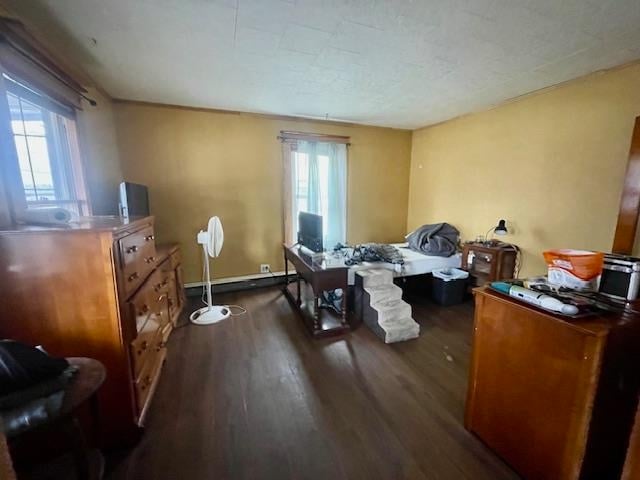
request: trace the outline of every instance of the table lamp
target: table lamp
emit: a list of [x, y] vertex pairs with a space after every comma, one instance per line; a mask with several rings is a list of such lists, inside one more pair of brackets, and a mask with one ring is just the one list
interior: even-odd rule
[[489, 237], [489, 234], [492, 230], [494, 235], [504, 236], [508, 234], [508, 230], [506, 226], [506, 222], [504, 219], [500, 219], [497, 225], [490, 228], [485, 235], [484, 239], [484, 243], [487, 244], [491, 241]]
[[500, 219], [497, 226], [494, 229], [494, 234], [502, 236], [508, 234], [508, 231], [506, 226], [506, 222], [504, 219]]

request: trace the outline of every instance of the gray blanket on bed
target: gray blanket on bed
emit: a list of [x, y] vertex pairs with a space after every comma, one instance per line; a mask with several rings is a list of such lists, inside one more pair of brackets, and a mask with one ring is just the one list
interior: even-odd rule
[[410, 249], [429, 255], [445, 257], [448, 257], [456, 253], [459, 239], [459, 231], [454, 227], [447, 223], [436, 223], [438, 224], [423, 225], [410, 233], [405, 237], [408, 243]]

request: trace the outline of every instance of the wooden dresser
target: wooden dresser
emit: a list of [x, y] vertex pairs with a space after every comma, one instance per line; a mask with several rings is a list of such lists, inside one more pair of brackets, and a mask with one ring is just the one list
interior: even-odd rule
[[637, 404], [640, 355], [639, 320], [637, 316], [616, 314], [571, 320], [520, 302], [484, 287], [474, 290], [476, 304], [472, 358], [464, 424], [525, 478], [533, 480], [620, 479]]
[[19, 226], [0, 231], [0, 337], [14, 339], [34, 345], [42, 345], [51, 355], [92, 357], [101, 361], [107, 367], [107, 379], [99, 394], [101, 432], [104, 445], [121, 445], [135, 439], [143, 422], [165, 358], [167, 340], [184, 304], [180, 253], [177, 247], [156, 247], [153, 217], [126, 220], [110, 217], [96, 218], [62, 227]]

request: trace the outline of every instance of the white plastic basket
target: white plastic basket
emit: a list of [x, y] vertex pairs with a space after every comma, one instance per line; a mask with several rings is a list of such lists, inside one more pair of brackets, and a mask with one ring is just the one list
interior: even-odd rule
[[455, 280], [459, 280], [468, 278], [469, 274], [468, 272], [457, 268], [443, 268], [441, 269], [436, 269], [431, 272], [433, 276], [447, 282]]

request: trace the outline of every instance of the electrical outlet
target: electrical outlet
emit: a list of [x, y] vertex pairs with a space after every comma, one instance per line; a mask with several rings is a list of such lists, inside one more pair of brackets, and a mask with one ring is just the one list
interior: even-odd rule
[[263, 273], [270, 273], [271, 269], [269, 264], [261, 264], [260, 267], [260, 272]]

